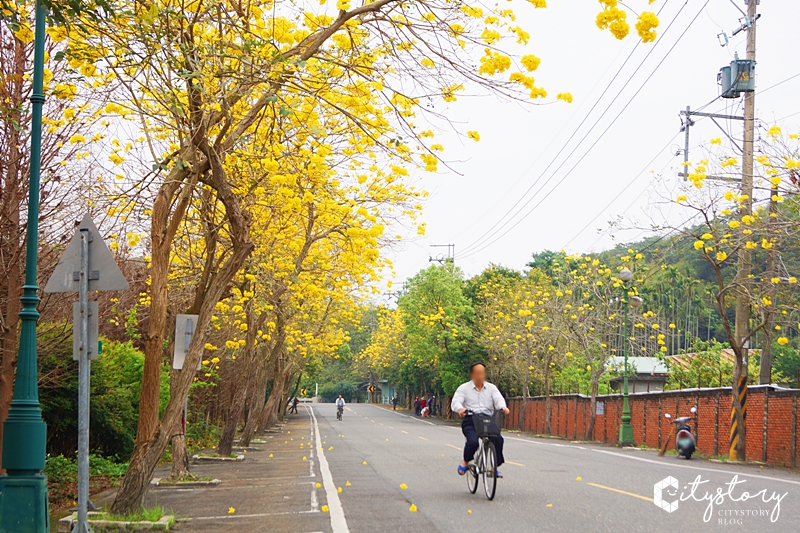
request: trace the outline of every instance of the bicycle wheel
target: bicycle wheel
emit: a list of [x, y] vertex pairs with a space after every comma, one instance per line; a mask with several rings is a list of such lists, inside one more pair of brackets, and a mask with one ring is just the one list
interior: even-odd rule
[[478, 486], [478, 469], [474, 463], [470, 463], [468, 466], [468, 470], [465, 475], [467, 478], [468, 488], [471, 494], [475, 494], [477, 490]]
[[486, 496], [488, 500], [492, 500], [494, 498], [496, 489], [496, 470], [497, 468], [496, 453], [493, 443], [487, 439], [484, 445], [483, 452], [484, 459], [483, 462], [483, 482]]

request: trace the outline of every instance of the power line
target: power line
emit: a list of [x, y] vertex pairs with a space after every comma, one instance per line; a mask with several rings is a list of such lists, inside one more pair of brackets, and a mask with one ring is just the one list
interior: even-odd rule
[[[531, 171], [547, 152], [550, 147], [554, 144], [556, 140], [566, 128], [567, 124], [578, 114], [579, 108], [563, 124], [559, 130], [531, 164], [524, 171], [513, 185], [507, 189], [505, 193], [488, 209], [483, 212], [479, 217], [474, 220], [460, 232], [451, 239], [454, 241], [459, 237], [471, 229], [482, 220], [510, 194], [513, 190], [527, 175]], [[621, 54], [623, 49], [621, 49], [608, 66], [604, 72], [588, 92], [592, 93], [611, 68], [613, 64]], [[623, 64], [621, 69], [641, 42], [640, 39], [636, 44], [628, 57]], [[594, 105], [587, 114], [587, 117], [593, 111]], [[611, 84], [619, 73], [619, 70], [612, 79]]]
[[[500, 219], [475, 241], [466, 247], [462, 253], [466, 252], [485, 237], [515, 209], [538, 183], [550, 167], [554, 164], [556, 160], [567, 147], [570, 142], [578, 133], [580, 129], [587, 121], [602, 99], [611, 87], [619, 74], [631, 58], [641, 42], [641, 39], [632, 50], [628, 56], [612, 78], [609, 83], [584, 117], [547, 166], [539, 176], [507, 211]], [[528, 172], [533, 165], [522, 175], [524, 176]]]
[[[702, 7], [659, 63], [651, 73], [612, 121], [581, 157], [546, 195], [525, 214], [510, 227], [493, 240], [475, 249], [476, 244], [471, 245], [471, 250], [463, 257], [465, 258], [476, 254], [492, 245], [511, 231], [535, 211], [571, 174], [575, 169], [580, 164], [614, 124], [637, 96], [692, 26], [710, 0], [706, 0], [705, 4]], [[520, 210], [528, 205], [549, 182], [555, 177], [555, 172], [536, 192], [533, 197], [524, 204]], [[578, 149], [578, 144], [570, 154], [567, 159]], [[557, 171], [567, 162], [565, 160], [556, 171]], [[497, 234], [497, 231], [491, 237]], [[681, 10], [685, 7], [685, 3]], [[585, 137], [588, 136], [588, 131]], [[519, 210], [514, 216], [519, 213]]]
[[676, 133], [657, 153], [646, 165], [640, 172], [636, 174], [632, 180], [620, 190], [618, 194], [599, 212], [574, 236], [562, 247], [565, 248], [570, 244], [578, 237], [608, 209], [639, 177], [647, 171], [647, 170], [655, 161], [671, 144], [680, 133]]
[[[619, 91], [589, 129], [578, 142], [577, 144], [539, 189], [529, 198], [504, 222], [503, 221], [523, 200], [528, 194], [539, 182], [577, 134], [579, 130], [588, 119], [593, 110], [595, 109], [610, 88], [614, 81], [612, 80], [595, 103], [592, 108], [584, 119], [548, 165], [515, 204], [488, 230], [480, 237], [467, 246], [462, 252], [467, 257], [477, 252], [476, 248], [481, 247], [481, 249], [485, 249], [484, 243], [502, 230], [518, 216], [535, 198], [539, 193], [553, 178], [558, 171], [567, 163], [570, 158], [584, 142], [621, 95], [624, 90], [628, 86], [650, 56], [656, 49], [682, 12], [688, 3], [688, 1], [683, 4], [662, 35], [662, 37], [649, 51]], [[617, 72], [617, 76], [635, 51], [635, 47], [624, 63]], [[652, 72], [645, 82], [653, 76]], [[520, 222], [516, 222], [512, 228], [516, 226]], [[636, 93], [635, 97], [641, 89], [641, 87]], [[627, 103], [623, 110], [627, 107]], [[598, 144], [596, 140], [594, 144]]]

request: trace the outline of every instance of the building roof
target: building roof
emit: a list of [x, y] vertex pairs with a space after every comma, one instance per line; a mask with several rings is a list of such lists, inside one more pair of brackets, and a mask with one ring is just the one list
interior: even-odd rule
[[[668, 369], [665, 363], [657, 357], [628, 357], [628, 363], [637, 375], [664, 375], [668, 374]], [[610, 357], [608, 361], [609, 365], [621, 371], [624, 367], [624, 358], [617, 356], [615, 357]]]
[[[689, 368], [693, 359], [697, 357], [699, 353], [693, 352], [691, 353], [680, 354], [669, 356], [666, 358], [671, 366], [673, 365], [685, 369]], [[731, 348], [721, 349], [720, 356], [720, 361], [727, 362], [734, 363], [734, 353]], [[760, 350], [756, 349], [749, 350], [749, 355], [755, 355], [760, 353]]]

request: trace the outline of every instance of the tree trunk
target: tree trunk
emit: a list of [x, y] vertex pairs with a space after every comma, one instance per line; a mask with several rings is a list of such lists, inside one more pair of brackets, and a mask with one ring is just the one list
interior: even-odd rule
[[[7, 161], [0, 161], [0, 200], [2, 204], [0, 214], [0, 270], [2, 274], [0, 281], [0, 365], [0, 457], [2, 457], [3, 430], [13, 396], [13, 386], [19, 338], [19, 313], [21, 309], [22, 278], [21, 263], [24, 259], [23, 246], [23, 233], [20, 223], [20, 213], [25, 205], [23, 199], [26, 188], [24, 174], [29, 168], [25, 160], [30, 151], [25, 149], [27, 142], [21, 137], [27, 123], [21, 107], [14, 104], [22, 103], [26, 92], [23, 74], [27, 71], [27, 53], [23, 44], [18, 39], [12, 39], [14, 50], [14, 61], [9, 63], [4, 82], [5, 86], [3, 93], [9, 100], [4, 106], [4, 116], [0, 121], [5, 150], [3, 156]], [[0, 467], [0, 474], [6, 472]]]
[[[177, 175], [166, 181], [159, 190], [153, 205], [153, 211], [151, 221], [151, 243], [152, 249], [150, 275], [151, 283], [149, 292], [151, 303], [148, 321], [148, 329], [144, 337], [144, 352], [145, 358], [140, 396], [136, 446], [141, 447], [150, 440], [158, 424], [160, 396], [160, 380], [167, 323], [169, 260], [172, 242], [191, 197], [191, 190], [199, 177], [195, 175], [180, 191], [181, 181]], [[180, 189], [179, 200], [172, 214], [171, 207], [175, 195]]]
[[[227, 456], [231, 454], [236, 431], [244, 409], [247, 397], [248, 388], [253, 386], [253, 377], [251, 372], [255, 357], [255, 341], [257, 329], [263, 323], [261, 319], [257, 325], [253, 315], [252, 306], [249, 302], [247, 308], [247, 322], [248, 327], [245, 346], [245, 351], [237, 382], [232, 384], [234, 388], [231, 398], [231, 403], [228, 411], [225, 425], [216, 452], [221, 456]], [[265, 317], [266, 313], [260, 316]]]
[[282, 368], [282, 356], [279, 360], [278, 367], [270, 394], [260, 418], [258, 426], [258, 431], [264, 431], [274, 426], [277, 421], [284, 390], [284, 385], [286, 381], [287, 371]]
[[[192, 476], [189, 469], [189, 459], [187, 450], [183, 424], [183, 411], [180, 419], [179, 419], [172, 432], [171, 447], [172, 445], [172, 467], [170, 477], [174, 479], [180, 479]], [[177, 381], [180, 371], [172, 369], [171, 373], [170, 386], [170, 396], [173, 397], [177, 395], [176, 387]]]
[[192, 477], [189, 467], [189, 458], [186, 445], [185, 435], [182, 433], [173, 435], [171, 443], [173, 459], [170, 477], [173, 479], [182, 479]]
[[251, 406], [246, 419], [245, 424], [240, 440], [242, 446], [249, 446], [254, 434], [266, 400], [266, 391], [268, 376], [266, 365], [261, 365], [258, 371], [254, 389], [251, 395], [250, 406]]
[[[217, 154], [207, 154], [211, 161], [208, 165], [213, 168], [211, 183], [225, 207], [233, 247], [231, 253], [213, 278], [200, 309], [196, 332], [191, 341], [183, 368], [176, 379], [175, 395], [171, 397], [161, 421], [156, 423], [153, 431], [148, 431], [149, 423], [140, 423], [136, 442], [128, 468], [111, 509], [114, 514], [128, 514], [140, 508], [148, 491], [153, 474], [169, 442], [172, 430], [179, 421], [183, 411], [184, 402], [194, 378], [196, 369], [202, 358], [204, 347], [210, 333], [211, 318], [214, 313], [216, 304], [222, 297], [230, 282], [255, 248], [249, 237], [249, 221], [242, 212], [229, 184], [225, 179]], [[168, 260], [170, 243], [180, 221], [174, 217], [168, 228], [162, 225], [160, 231], [151, 230], [151, 235], [156, 235], [157, 241], [153, 241], [152, 296], [153, 304], [166, 298], [166, 277], [168, 273], [168, 261], [156, 268], [156, 251], [165, 247]], [[150, 327], [150, 345], [152, 352], [145, 354], [145, 367], [149, 357], [152, 366], [156, 364], [157, 385], [160, 381], [161, 345], [156, 352], [152, 339], [162, 333], [166, 317], [166, 307], [160, 308], [162, 329]], [[165, 184], [154, 203], [153, 224], [166, 220], [169, 203], [165, 203], [170, 196], [164, 189]], [[176, 212], [186, 209], [181, 203], [191, 197], [190, 193], [182, 194]], [[158, 404], [156, 400], [154, 412], [145, 415], [158, 417]], [[166, 184], [175, 184], [169, 179]]]

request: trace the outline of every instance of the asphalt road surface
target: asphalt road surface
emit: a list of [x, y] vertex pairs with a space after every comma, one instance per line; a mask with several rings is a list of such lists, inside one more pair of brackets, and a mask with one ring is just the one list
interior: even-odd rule
[[[334, 405], [316, 404], [305, 411], [316, 434], [327, 435], [336, 448], [322, 447], [325, 460], [320, 459], [324, 489], [329, 506], [330, 528], [334, 533], [380, 531], [427, 533], [432, 532], [502, 531], [535, 532], [654, 532], [750, 530], [769, 531], [800, 531], [800, 474], [779, 469], [749, 465], [722, 465], [695, 458], [689, 461], [670, 455], [660, 458], [655, 452], [613, 448], [547, 439], [534, 439], [518, 433], [506, 433], [504, 479], [499, 480], [495, 501], [487, 501], [481, 486], [475, 495], [468, 493], [466, 479], [456, 473], [464, 440], [459, 427], [448, 423], [413, 417], [406, 411], [394, 412], [381, 407], [361, 404], [347, 405], [343, 421], [336, 421]], [[655, 483], [672, 476], [679, 489], [664, 489], [663, 498], [667, 505], [678, 499], [677, 507], [671, 513], [654, 504]]]
[[[173, 511], [178, 517], [177, 532], [276, 533], [413, 533], [522, 532], [593, 533], [729, 531], [800, 532], [800, 474], [779, 468], [720, 464], [697, 458], [687, 461], [670, 454], [660, 459], [655, 452], [531, 437], [513, 432], [505, 433], [505, 463], [494, 501], [487, 501], [481, 485], [474, 496], [468, 492], [466, 479], [456, 473], [464, 440], [459, 427], [451, 422], [412, 417], [408, 411], [392, 411], [378, 405], [348, 404], [342, 421], [336, 420], [334, 404], [301, 405], [300, 412], [255, 441], [239, 461], [203, 461], [191, 469], [198, 476], [223, 480], [218, 486], [205, 488], [154, 487], [147, 499]], [[678, 487], [661, 491], [669, 512], [654, 503], [655, 484], [671, 477]], [[168, 475], [167, 464], [160, 475]]]

